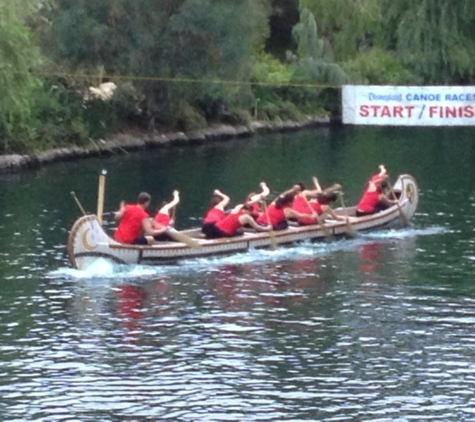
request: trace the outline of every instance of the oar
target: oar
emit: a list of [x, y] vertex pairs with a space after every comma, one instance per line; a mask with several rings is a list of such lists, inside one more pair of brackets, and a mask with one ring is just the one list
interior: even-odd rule
[[390, 182], [388, 178], [387, 180], [387, 184], [393, 197], [397, 202], [396, 203], [403, 225], [406, 226], [408, 225], [408, 220], [403, 211], [399, 203], [399, 199], [398, 199]]
[[348, 210], [347, 209], [345, 203], [343, 199], [343, 194], [340, 190], [338, 193], [342, 207], [343, 207], [346, 219], [348, 233], [350, 237], [354, 237], [356, 236], [355, 231], [352, 225], [349, 220]]
[[[317, 221], [323, 229], [326, 237], [331, 237], [332, 234], [330, 229], [323, 223], [325, 222], [320, 223], [317, 218]], [[307, 198], [303, 195], [301, 195], [304, 200], [306, 203], [310, 211], [314, 210], [313, 209]]]
[[177, 208], [176, 204], [172, 209], [172, 211], [171, 220], [173, 221], [173, 225], [176, 225], [176, 206]]
[[81, 211], [85, 217], [87, 214], [80, 202], [76, 195], [74, 191], [71, 191], [70, 193], [73, 198]]
[[97, 207], [97, 211], [96, 215], [101, 226], [103, 222], [104, 196], [105, 198], [105, 179], [107, 172], [104, 168], [99, 177], [98, 190]]
[[[272, 229], [268, 232], [269, 234], [269, 238], [272, 248], [277, 248], [278, 244], [277, 240], [275, 236], [275, 233], [273, 229]], [[267, 205], [265, 200], [262, 200], [263, 205], [264, 209], [265, 217], [266, 215], [267, 224], [271, 224], [269, 218]]]
[[190, 247], [194, 249], [202, 247], [202, 246], [198, 241], [183, 233], [175, 230], [176, 229], [168, 227], [165, 233], [167, 234], [171, 237], [176, 241], [183, 243]]

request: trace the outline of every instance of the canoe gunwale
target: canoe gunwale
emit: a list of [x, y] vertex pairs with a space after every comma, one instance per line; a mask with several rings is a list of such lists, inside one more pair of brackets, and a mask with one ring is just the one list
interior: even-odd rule
[[[200, 248], [191, 248], [187, 245], [179, 242], [162, 242], [152, 245], [138, 245], [122, 244], [114, 240], [104, 229], [100, 224], [96, 216], [91, 214], [81, 217], [74, 223], [69, 235], [67, 249], [68, 256], [73, 267], [81, 269], [86, 258], [106, 258], [121, 264], [159, 264], [194, 258], [222, 255], [246, 251], [252, 248], [271, 248], [276, 240], [278, 245], [286, 245], [302, 241], [323, 241], [345, 237], [349, 237], [347, 221], [327, 220], [324, 228], [320, 225], [297, 226], [291, 225], [287, 229], [273, 232], [273, 240], [268, 232], [257, 232], [245, 231], [242, 235], [230, 238], [206, 239], [201, 236], [192, 237], [200, 243]], [[349, 219], [352, 228], [357, 232], [365, 232], [404, 225], [411, 219], [417, 206], [418, 198], [418, 187], [413, 177], [409, 175], [400, 175], [393, 188], [399, 195], [398, 204], [378, 213], [366, 216], [358, 217], [354, 216], [354, 206], [345, 208], [347, 212], [351, 211]], [[194, 228], [181, 231], [186, 234], [201, 233], [200, 228]], [[344, 212], [343, 207], [334, 210]]]

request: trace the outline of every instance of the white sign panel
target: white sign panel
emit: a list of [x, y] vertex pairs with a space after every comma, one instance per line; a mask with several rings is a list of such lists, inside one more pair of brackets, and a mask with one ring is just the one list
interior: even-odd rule
[[347, 85], [343, 87], [342, 94], [343, 123], [348, 124], [366, 125], [419, 126], [464, 126], [475, 125], [475, 86], [456, 87], [440, 86], [357, 86]]

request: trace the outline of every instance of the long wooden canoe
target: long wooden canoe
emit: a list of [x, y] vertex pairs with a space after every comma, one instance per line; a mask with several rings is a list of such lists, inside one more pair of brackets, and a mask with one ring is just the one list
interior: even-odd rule
[[106, 258], [121, 264], [143, 264], [156, 265], [175, 262], [185, 259], [236, 253], [245, 251], [251, 248], [267, 248], [286, 245], [307, 240], [316, 241], [349, 236], [359, 232], [401, 227], [407, 225], [415, 213], [419, 198], [419, 192], [417, 184], [414, 178], [406, 173], [398, 177], [393, 189], [398, 199], [398, 204], [384, 211], [372, 215], [361, 217], [355, 217], [355, 207], [339, 208], [335, 210], [338, 214], [349, 216], [349, 225], [345, 221], [327, 220], [324, 225], [297, 226], [292, 225], [287, 229], [270, 233], [262, 232], [245, 231], [243, 235], [231, 238], [213, 239], [205, 239], [199, 228], [186, 230], [180, 232], [198, 241], [199, 247], [192, 247], [182, 242], [160, 242], [154, 245], [136, 245], [122, 244], [114, 240], [104, 229], [95, 215], [87, 215], [80, 218], [74, 223], [69, 235], [67, 247], [69, 259], [73, 267], [81, 270], [86, 268], [91, 262], [98, 258]]

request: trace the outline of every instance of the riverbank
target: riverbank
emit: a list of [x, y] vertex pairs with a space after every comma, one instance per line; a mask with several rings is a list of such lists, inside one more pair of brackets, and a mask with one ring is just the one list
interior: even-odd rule
[[115, 134], [102, 140], [93, 142], [87, 147], [79, 147], [75, 146], [48, 150], [34, 155], [25, 155], [13, 154], [0, 156], [0, 173], [13, 173], [21, 170], [38, 168], [55, 162], [75, 160], [97, 156], [106, 156], [140, 150], [169, 147], [177, 145], [197, 145], [209, 142], [248, 137], [258, 133], [280, 133], [311, 128], [330, 124], [331, 120], [327, 115], [320, 117], [312, 117], [300, 122], [286, 121], [275, 123], [260, 121], [253, 122], [248, 126], [241, 126], [219, 125], [190, 133], [178, 132], [163, 133], [155, 132], [151, 135], [146, 133], [132, 132]]

